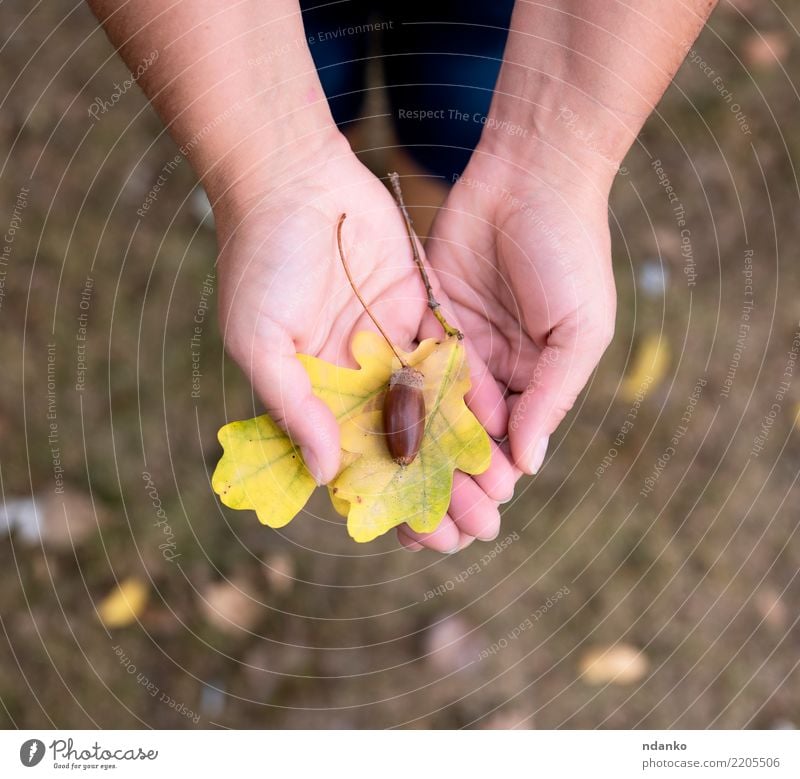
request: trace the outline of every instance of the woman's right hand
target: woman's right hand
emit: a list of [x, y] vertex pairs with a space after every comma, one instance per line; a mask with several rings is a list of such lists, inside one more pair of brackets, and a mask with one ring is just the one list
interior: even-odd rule
[[[391, 194], [356, 158], [344, 137], [334, 130], [321, 142], [302, 148], [294, 160], [282, 160], [279, 174], [273, 169], [270, 176], [253, 175], [238, 182], [215, 203], [219, 245], [220, 322], [227, 351], [246, 373], [268, 413], [300, 447], [307, 465], [318, 483], [328, 483], [340, 469], [339, 427], [332, 413], [312, 392], [310, 381], [296, 354], [302, 352], [341, 365], [353, 365], [350, 345], [355, 332], [375, 328], [348, 283], [336, 249], [336, 227], [341, 213], [347, 214], [342, 237], [350, 268], [359, 291], [394, 344], [404, 349], [412, 348], [428, 310], [424, 286], [412, 258], [404, 222]], [[421, 535], [404, 526], [399, 537], [408, 547], [421, 544], [445, 553], [460, 548], [474, 537], [493, 538], [500, 526], [497, 504], [513, 487], [513, 474], [504, 457], [497, 456], [490, 471], [475, 480], [458, 473], [450, 512], [435, 533]]]

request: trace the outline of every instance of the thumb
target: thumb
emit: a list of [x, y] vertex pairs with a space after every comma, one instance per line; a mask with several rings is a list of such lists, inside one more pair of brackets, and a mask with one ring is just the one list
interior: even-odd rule
[[509, 423], [509, 441], [514, 462], [524, 473], [535, 474], [540, 468], [545, 456], [549, 438], [572, 407], [610, 341], [613, 333], [613, 326], [604, 327], [599, 324], [585, 329], [565, 324], [554, 329], [550, 334], [545, 347], [540, 354], [529, 383], [512, 408]]
[[339, 469], [340, 451], [338, 423], [329, 408], [313, 394], [309, 376], [297, 357], [293, 340], [281, 326], [261, 320], [258, 332], [254, 335], [246, 359], [237, 359], [263, 403], [270, 418], [283, 428], [300, 450], [307, 467], [319, 485], [332, 481]]

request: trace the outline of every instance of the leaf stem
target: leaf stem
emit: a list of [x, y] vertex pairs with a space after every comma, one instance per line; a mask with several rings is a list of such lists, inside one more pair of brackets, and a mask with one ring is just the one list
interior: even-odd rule
[[432, 286], [419, 252], [410, 217], [405, 204], [400, 185], [400, 178], [397, 172], [389, 173], [389, 178], [393, 189], [395, 198], [404, 220], [409, 240], [411, 244], [414, 262], [420, 273], [427, 294], [428, 306], [443, 328], [447, 336], [455, 336], [459, 341], [464, 337], [462, 332], [448, 323], [441, 311], [440, 305], [434, 296]]
[[378, 321], [361, 295], [353, 279], [344, 253], [342, 241], [342, 227], [346, 217], [346, 213], [342, 213], [339, 219], [337, 227], [337, 241], [339, 254], [341, 262], [348, 280], [356, 296], [366, 312], [388, 344], [399, 361], [402, 367], [409, 367], [407, 361], [401, 356], [392, 342]]

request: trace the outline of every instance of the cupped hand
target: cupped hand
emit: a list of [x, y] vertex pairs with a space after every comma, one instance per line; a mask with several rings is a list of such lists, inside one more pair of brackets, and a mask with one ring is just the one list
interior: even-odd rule
[[[438, 214], [426, 247], [429, 260], [452, 305], [453, 314], [506, 397], [509, 410], [508, 437], [512, 461], [523, 473], [536, 473], [544, 460], [549, 437], [574, 403], [613, 336], [616, 296], [611, 266], [607, 206], [610, 177], [591, 177], [517, 166], [478, 149]], [[473, 409], [481, 419], [486, 409]]]
[[[296, 151], [296, 158], [282, 161], [280, 178], [246, 179], [215, 205], [219, 240], [220, 318], [226, 349], [247, 375], [270, 416], [285, 430], [300, 448], [311, 473], [320, 484], [330, 481], [340, 468], [339, 427], [329, 408], [312, 393], [310, 380], [295, 354], [303, 352], [340, 365], [354, 365], [349, 346], [356, 331], [375, 328], [347, 282], [336, 248], [336, 227], [341, 213], [347, 213], [342, 236], [348, 263], [359, 291], [395, 345], [409, 350], [419, 336], [421, 323], [429, 316], [423, 284], [413, 261], [404, 222], [390, 193], [355, 157], [345, 139], [337, 133], [314, 147]], [[476, 481], [458, 473], [448, 515], [433, 534], [416, 534], [405, 525], [399, 530], [400, 541], [410, 548], [424, 546], [449, 553], [477, 538], [493, 538], [499, 528], [498, 502], [513, 485], [513, 474], [501, 459]]]

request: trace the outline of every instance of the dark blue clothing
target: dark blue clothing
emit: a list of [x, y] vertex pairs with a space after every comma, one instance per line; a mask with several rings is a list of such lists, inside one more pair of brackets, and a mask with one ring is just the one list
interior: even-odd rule
[[370, 55], [380, 59], [398, 141], [426, 169], [451, 181], [463, 170], [480, 136], [500, 67], [514, 0], [430, 0], [426, 3], [410, 0], [347, 1], [324, 4], [302, 0], [303, 18], [311, 52], [336, 123], [342, 126], [359, 119], [364, 96], [366, 63]]

